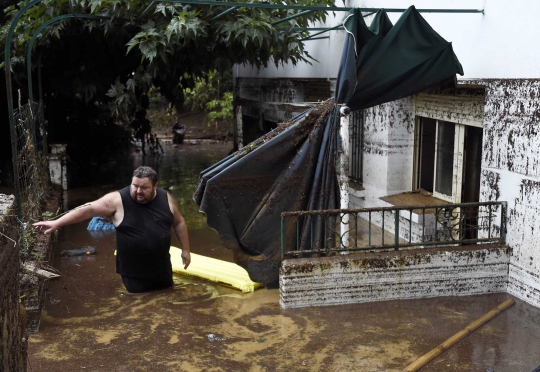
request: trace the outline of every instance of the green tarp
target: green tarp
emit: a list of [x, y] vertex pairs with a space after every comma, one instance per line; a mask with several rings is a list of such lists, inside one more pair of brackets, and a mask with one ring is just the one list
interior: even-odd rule
[[[329, 101], [308, 110], [292, 120], [286, 129], [278, 128], [202, 172], [194, 199], [207, 218], [207, 224], [218, 232], [223, 246], [234, 251], [234, 262], [246, 269], [253, 281], [261, 283], [268, 287], [276, 287], [281, 260], [280, 243], [281, 212], [293, 210], [323, 210], [334, 209], [339, 206], [339, 188], [335, 174], [337, 125], [339, 124], [339, 114], [333, 102]], [[309, 228], [313, 228], [315, 237], [324, 235], [320, 220], [306, 221], [307, 227], [303, 232], [309, 235]], [[286, 226], [286, 244], [291, 247], [296, 240], [294, 226]]]
[[352, 10], [344, 21], [344, 26], [348, 34], [345, 42], [336, 89], [336, 102], [347, 105], [353, 111], [367, 108], [408, 96], [430, 89], [456, 85], [456, 74], [463, 75], [463, 69], [453, 51], [452, 45], [435, 32], [415, 8], [411, 6], [393, 26], [384, 10], [379, 10], [369, 28], [365, 23], [361, 13], [358, 9]]

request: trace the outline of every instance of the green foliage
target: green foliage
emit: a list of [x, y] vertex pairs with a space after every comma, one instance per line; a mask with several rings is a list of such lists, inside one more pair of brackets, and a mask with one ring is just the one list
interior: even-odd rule
[[[193, 77], [194, 85], [192, 89], [188, 87], [184, 89], [185, 102], [186, 106], [190, 107], [192, 111], [197, 111], [204, 110], [208, 102], [220, 98], [222, 93], [228, 90], [232, 89], [232, 78], [230, 72], [226, 71], [220, 74], [217, 70], [212, 70], [200, 76]], [[189, 75], [185, 78], [189, 79]]]
[[134, 113], [132, 111], [137, 102], [134, 93], [134, 84], [133, 79], [128, 79], [125, 86], [118, 78], [113, 86], [108, 90], [107, 95], [115, 100], [111, 102], [111, 110], [115, 117], [120, 117], [133, 116]]
[[234, 117], [233, 110], [232, 77], [230, 71], [220, 72], [215, 70], [207, 72], [201, 77], [194, 77], [194, 88], [184, 88], [185, 103], [193, 111], [206, 111], [206, 123], [209, 125], [214, 125], [217, 130], [229, 132]]
[[[250, 63], [259, 67], [266, 66], [271, 61], [277, 65], [290, 61], [295, 64], [301, 61], [309, 62], [310, 57], [298, 40], [308, 34], [295, 32], [293, 27], [306, 27], [310, 21], [324, 21], [326, 16], [325, 12], [316, 12], [273, 26], [273, 22], [299, 12], [299, 10], [255, 8], [239, 8], [215, 20], [209, 21], [215, 16], [224, 11], [227, 7], [203, 5], [183, 5], [175, 3], [158, 3], [143, 15], [144, 10], [152, 4], [145, 0], [45, 0], [30, 8], [22, 17], [15, 29], [13, 44], [15, 57], [25, 57], [24, 49], [37, 28], [45, 22], [59, 15], [71, 13], [99, 15], [110, 19], [77, 19], [81, 26], [89, 30], [99, 29], [110, 38], [115, 38], [116, 31], [123, 28], [131, 28], [131, 35], [125, 50], [129, 55], [135, 48], [142, 64], [153, 65], [149, 70], [155, 75], [173, 60], [172, 66], [167, 66], [169, 71], [180, 68], [190, 73], [215, 69], [214, 60], [226, 60], [232, 63]], [[42, 33], [39, 44], [44, 46], [52, 40], [61, 38], [66, 25], [74, 20], [68, 19], [50, 25]], [[333, 0], [314, 1], [308, 0], [293, 1], [293, 5], [335, 5]], [[13, 17], [17, 11], [17, 7], [12, 6], [4, 10], [7, 17]], [[9, 21], [2, 30], [2, 38], [4, 43]], [[23, 1], [19, 6], [27, 3]]]
[[206, 36], [206, 29], [204, 26], [204, 22], [198, 18], [198, 12], [183, 12], [173, 18], [172, 18], [165, 30], [165, 34], [167, 38], [167, 42], [171, 44], [171, 38], [174, 43], [181, 45], [185, 45], [190, 41], [197, 41], [198, 36], [202, 38]]
[[233, 96], [232, 92], [227, 92], [223, 94], [221, 99], [212, 100], [207, 103], [206, 106], [209, 121], [217, 122], [222, 121], [231, 121], [233, 118]]
[[200, 77], [194, 77], [194, 88], [184, 88], [185, 104], [193, 111], [205, 111], [209, 113], [213, 111], [220, 110], [220, 105], [226, 107], [229, 100], [225, 98], [225, 95], [231, 96], [229, 108], [232, 116], [232, 77], [229, 70], [221, 72], [214, 70], [206, 72]]
[[[38, 54], [43, 57], [44, 88], [48, 96], [64, 103], [64, 113], [58, 113], [57, 118], [69, 116], [69, 107], [80, 108], [79, 104], [100, 106], [99, 115], [103, 115], [102, 107], [108, 107], [108, 115], [129, 122], [134, 114], [144, 108], [141, 98], [146, 96], [153, 85], [179, 111], [185, 102], [190, 106], [207, 111], [211, 123], [232, 121], [232, 100], [227, 92], [232, 91], [223, 80], [214, 81], [218, 75], [223, 79], [224, 71], [230, 71], [234, 64], [251, 64], [258, 68], [289, 63], [310, 62], [312, 58], [299, 40], [309, 34], [295, 30], [326, 19], [326, 12], [318, 11], [274, 25], [276, 21], [301, 12], [301, 10], [256, 8], [241, 7], [214, 20], [215, 16], [227, 10], [227, 6], [150, 2], [146, 0], [43, 0], [24, 13], [15, 28], [11, 45], [11, 61], [17, 84], [24, 85], [25, 75], [24, 65], [28, 43], [38, 28], [46, 22], [60, 15], [71, 14], [98, 15], [103, 19], [76, 18], [64, 19], [45, 28], [35, 43], [32, 62], [35, 69]], [[5, 9], [6, 22], [0, 31], [0, 42], [4, 45], [12, 17], [30, 0], [24, 0]], [[283, 4], [333, 6], [335, 0], [285, 0]]]
[[152, 125], [154, 131], [166, 130], [171, 127], [174, 123], [179, 113], [176, 109], [174, 109], [160, 93], [160, 92], [155, 89], [150, 89], [148, 97], [149, 99], [149, 104], [147, 110], [147, 119], [149, 119]]

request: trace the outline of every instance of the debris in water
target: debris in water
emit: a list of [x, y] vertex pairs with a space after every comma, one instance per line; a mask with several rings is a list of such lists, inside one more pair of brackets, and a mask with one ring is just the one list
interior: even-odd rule
[[61, 251], [60, 256], [63, 257], [71, 257], [89, 255], [95, 255], [96, 251], [94, 247], [88, 246], [84, 246], [83, 248], [77, 249], [65, 250]]
[[208, 334], [207, 336], [209, 341], [211, 342], [216, 341], [222, 341], [226, 340], [226, 338], [222, 338], [218, 337], [214, 334]]

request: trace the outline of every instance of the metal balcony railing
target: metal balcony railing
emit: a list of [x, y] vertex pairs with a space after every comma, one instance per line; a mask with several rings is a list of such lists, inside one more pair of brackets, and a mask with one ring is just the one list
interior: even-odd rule
[[393, 250], [439, 246], [448, 246], [495, 243], [505, 244], [507, 211], [507, 201], [417, 206], [307, 211], [285, 212], [281, 213], [281, 258], [309, 257], [315, 255], [338, 253], [344, 254], [356, 251]]

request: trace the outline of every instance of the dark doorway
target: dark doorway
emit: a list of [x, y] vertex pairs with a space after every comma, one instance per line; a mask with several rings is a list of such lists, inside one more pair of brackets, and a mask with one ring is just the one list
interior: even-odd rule
[[464, 173], [462, 189], [462, 202], [466, 203], [471, 202], [478, 202], [480, 194], [481, 157], [482, 153], [482, 149], [483, 129], [478, 127], [466, 126], [464, 150]]
[[434, 180], [435, 150], [436, 128], [436, 120], [422, 117], [419, 121], [420, 124], [419, 129], [419, 134], [418, 165], [418, 172], [417, 187], [433, 193]]
[[[481, 164], [483, 129], [478, 127], [466, 126], [464, 148], [464, 163], [463, 172], [462, 195], [462, 203], [469, 203], [478, 202], [480, 198], [480, 186]], [[464, 208], [465, 210], [462, 228], [463, 229], [464, 239], [476, 239], [478, 236], [478, 211], [477, 207]]]

